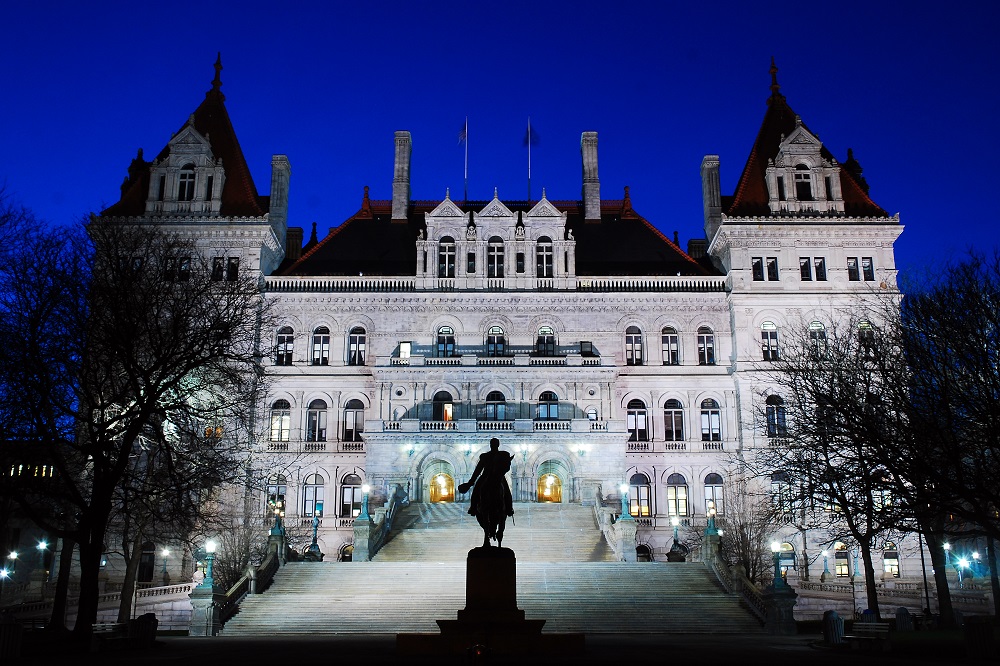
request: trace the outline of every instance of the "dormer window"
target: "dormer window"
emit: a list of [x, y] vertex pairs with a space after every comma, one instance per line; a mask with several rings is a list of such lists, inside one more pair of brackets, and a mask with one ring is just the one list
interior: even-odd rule
[[194, 199], [195, 183], [195, 168], [193, 164], [187, 164], [182, 167], [179, 175], [178, 186], [178, 192], [177, 201], [191, 201]]
[[504, 278], [504, 246], [503, 241], [500, 237], [494, 236], [489, 239], [488, 252], [488, 277], [495, 278]]
[[796, 197], [799, 201], [813, 201], [812, 184], [809, 167], [804, 164], [797, 164], [794, 176], [795, 181]]

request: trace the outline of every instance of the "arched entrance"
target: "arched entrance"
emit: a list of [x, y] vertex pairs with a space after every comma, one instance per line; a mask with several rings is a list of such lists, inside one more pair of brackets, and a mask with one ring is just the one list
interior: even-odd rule
[[542, 463], [539, 467], [536, 498], [537, 502], [559, 503], [563, 501], [563, 486], [568, 477], [565, 467], [562, 463], [550, 460]]
[[340, 561], [345, 562], [351, 562], [353, 558], [353, 552], [354, 548], [353, 544], [347, 544], [341, 549], [340, 554]]
[[440, 460], [432, 463], [425, 468], [424, 477], [428, 494], [429, 501], [433, 503], [450, 502], [455, 502], [455, 489], [454, 472], [451, 464]]
[[562, 501], [562, 483], [558, 476], [553, 473], [548, 473], [540, 476], [538, 481], [537, 502], [549, 502], [558, 503]]

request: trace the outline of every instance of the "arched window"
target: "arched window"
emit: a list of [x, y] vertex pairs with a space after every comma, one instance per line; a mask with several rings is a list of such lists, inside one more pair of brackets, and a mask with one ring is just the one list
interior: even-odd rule
[[876, 330], [869, 321], [861, 321], [858, 325], [858, 337], [860, 350], [866, 357], [874, 357], [875, 352]]
[[349, 474], [343, 477], [342, 482], [340, 516], [345, 517], [357, 517], [360, 513], [362, 502], [362, 480], [357, 474]]
[[709, 473], [705, 478], [705, 504], [706, 516], [713, 507], [717, 515], [724, 515], [723, 490], [723, 477], [717, 473]]
[[798, 164], [795, 168], [794, 178], [796, 194], [796, 198], [800, 201], [813, 201], [812, 182], [810, 170], [808, 166], [804, 164]]
[[506, 407], [504, 395], [498, 391], [491, 391], [486, 398], [486, 412], [485, 416], [486, 420], [506, 420]]
[[193, 164], [186, 164], [181, 168], [178, 179], [178, 192], [177, 201], [191, 201], [194, 199], [195, 181], [195, 168]]
[[456, 249], [454, 238], [446, 236], [439, 241], [438, 266], [438, 278], [455, 278]]
[[307, 517], [322, 516], [324, 501], [324, 489], [325, 481], [324, 477], [319, 474], [314, 473], [306, 477], [303, 487], [303, 509], [302, 516]]
[[276, 511], [280, 513], [284, 511], [284, 504], [287, 491], [287, 480], [285, 476], [280, 474], [275, 474], [268, 478], [266, 486], [267, 504], [267, 510], [269, 514]]
[[680, 442], [685, 440], [683, 424], [683, 405], [679, 400], [671, 399], [664, 402], [664, 411], [665, 441], [671, 441]]
[[651, 515], [650, 504], [650, 483], [648, 477], [641, 473], [637, 473], [630, 476], [629, 487], [629, 510], [632, 516], [647, 516]]
[[309, 405], [307, 413], [307, 441], [316, 442], [325, 442], [327, 439], [327, 403], [320, 399], [312, 401]]
[[270, 441], [276, 441], [287, 442], [290, 438], [290, 405], [287, 400], [281, 399], [273, 402], [270, 414]]
[[155, 567], [155, 556], [156, 552], [154, 542], [148, 541], [141, 544], [141, 551], [136, 580], [142, 583], [148, 583], [152, 581]]
[[504, 329], [499, 326], [491, 326], [488, 330], [486, 338], [487, 352], [488, 356], [492, 357], [505, 356], [506, 340]]
[[504, 241], [499, 237], [495, 236], [488, 239], [487, 260], [488, 277], [493, 278], [504, 278]]
[[667, 495], [667, 507], [668, 515], [682, 517], [688, 515], [688, 489], [686, 480], [684, 476], [678, 473], [674, 473], [668, 476], [666, 489]]
[[536, 276], [540, 278], [552, 278], [554, 274], [553, 271], [553, 248], [552, 241], [548, 236], [543, 236], [538, 239], [536, 250]]
[[363, 441], [362, 437], [364, 426], [364, 404], [358, 399], [351, 399], [346, 404], [344, 410], [344, 416], [343, 441], [350, 442], [359, 442]]
[[721, 411], [718, 403], [713, 399], [707, 399], [702, 401], [701, 406], [701, 423], [702, 441], [721, 441]]
[[557, 395], [551, 391], [544, 391], [539, 397], [536, 415], [536, 420], [558, 420], [559, 408]]
[[785, 405], [783, 399], [776, 395], [771, 395], [766, 400], [767, 437], [772, 438], [785, 437], [787, 434]]
[[646, 407], [645, 403], [639, 399], [632, 399], [627, 405], [626, 415], [627, 417], [627, 427], [629, 434], [629, 441], [649, 441], [649, 436], [648, 423]]
[[543, 326], [538, 329], [535, 350], [537, 356], [555, 356], [555, 337], [553, 329], [548, 326]]
[[715, 338], [712, 329], [706, 326], [698, 328], [697, 342], [699, 361], [699, 365], [715, 365], [716, 361], [715, 350]]
[[437, 356], [442, 358], [455, 356], [455, 337], [454, 330], [449, 326], [442, 326], [438, 329], [437, 336]]
[[586, 413], [589, 421], [597, 421], [599, 416], [598, 411], [595, 407], [590, 407]]
[[366, 330], [362, 327], [355, 327], [350, 330], [348, 338], [348, 365], [353, 366], [360, 366], [365, 365], [366, 351]]
[[679, 365], [679, 353], [678, 334], [675, 328], [671, 327], [664, 327], [661, 333], [662, 355], [663, 365]]
[[452, 395], [446, 391], [439, 391], [434, 395], [433, 402], [433, 421], [450, 421], [454, 420], [454, 408]]
[[778, 336], [777, 326], [772, 322], [766, 321], [761, 324], [761, 335], [762, 357], [763, 361], [776, 361], [779, 359]]
[[630, 326], [626, 329], [625, 336], [625, 352], [627, 365], [643, 365], [642, 337], [641, 330], [635, 326]]
[[826, 356], [828, 347], [827, 344], [827, 335], [825, 327], [820, 321], [814, 321], [810, 323], [808, 328], [809, 342], [812, 355], [816, 358], [822, 358]]
[[275, 356], [275, 364], [279, 366], [292, 366], [294, 337], [293, 328], [286, 326], [278, 330], [276, 339]]
[[330, 332], [328, 328], [324, 326], [320, 326], [315, 329], [313, 334], [312, 355], [312, 365], [329, 365], [330, 345]]

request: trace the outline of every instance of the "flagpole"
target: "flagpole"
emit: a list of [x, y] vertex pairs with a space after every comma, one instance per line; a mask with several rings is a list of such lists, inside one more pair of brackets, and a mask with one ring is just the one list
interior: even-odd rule
[[465, 155], [464, 178], [464, 200], [468, 201], [468, 117], [465, 118]]
[[527, 198], [530, 203], [531, 197], [530, 193], [531, 191], [531, 144], [532, 142], [530, 122], [530, 116], [528, 116], [527, 132], [528, 154], [528, 184]]

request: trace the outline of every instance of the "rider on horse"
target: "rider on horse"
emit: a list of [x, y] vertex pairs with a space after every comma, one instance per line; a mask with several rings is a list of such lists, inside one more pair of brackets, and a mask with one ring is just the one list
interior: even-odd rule
[[510, 468], [514, 455], [499, 450], [500, 443], [497, 438], [491, 438], [489, 451], [481, 455], [470, 481], [459, 485], [459, 492], [466, 493], [475, 483], [468, 513], [476, 517], [484, 532], [484, 547], [490, 546], [490, 539], [495, 539], [500, 547], [506, 518], [513, 515], [513, 504], [511, 492], [505, 477]]

